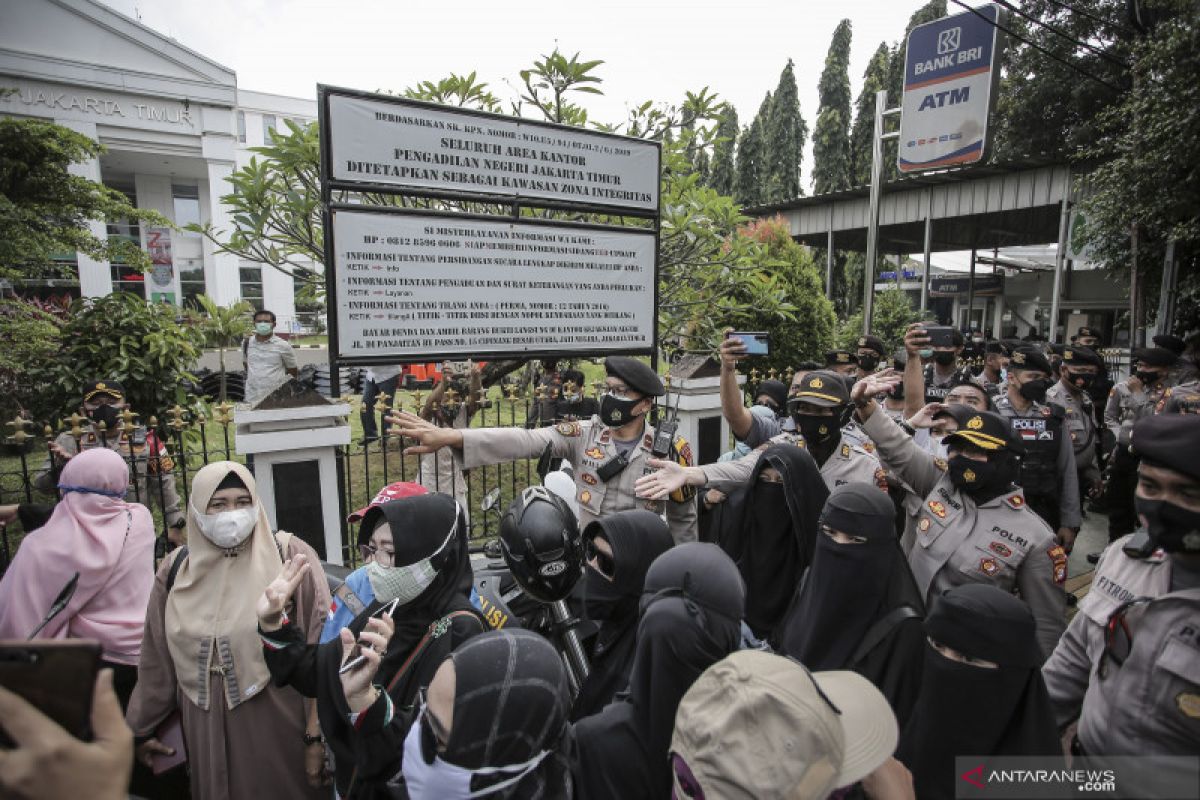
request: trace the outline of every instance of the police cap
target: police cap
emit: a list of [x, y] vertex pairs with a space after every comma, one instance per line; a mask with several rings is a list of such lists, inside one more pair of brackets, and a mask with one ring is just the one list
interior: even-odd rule
[[1153, 343], [1157, 346], [1171, 351], [1177, 356], [1181, 356], [1186, 348], [1184, 340], [1177, 336], [1169, 334], [1160, 334], [1153, 337]]
[[1019, 450], [1012, 437], [1009, 425], [1006, 419], [998, 414], [986, 411], [959, 412], [951, 414], [960, 422], [957, 431], [946, 436], [943, 441], [947, 447], [951, 447], [956, 443], [960, 444], [967, 443], [986, 451], [994, 451], [1004, 449]]
[[803, 378], [797, 391], [793, 392], [789, 400], [794, 401], [799, 400], [823, 407], [833, 407], [850, 403], [849, 392], [845, 381], [841, 375], [823, 370], [819, 370], [810, 373]]
[[840, 349], [836, 350], [828, 351], [825, 356], [825, 366], [827, 367], [851, 364], [858, 364], [858, 355], [849, 351]]
[[1175, 353], [1163, 347], [1153, 347], [1135, 350], [1132, 355], [1134, 361], [1140, 361], [1148, 366], [1155, 367], [1170, 367], [1176, 363], [1177, 357]]
[[646, 364], [632, 357], [626, 356], [610, 356], [605, 361], [605, 368], [608, 376], [620, 378], [631, 389], [645, 396], [662, 396], [665, 392], [663, 384], [658, 375]]
[[1062, 354], [1063, 362], [1070, 366], [1085, 366], [1090, 365], [1099, 368], [1104, 368], [1104, 363], [1101, 357], [1094, 351], [1087, 347], [1071, 345], [1064, 347]]
[[1200, 416], [1168, 414], [1144, 417], [1135, 424], [1131, 432], [1130, 445], [1132, 452], [1153, 465], [1161, 466], [1200, 481], [1200, 461], [1195, 455], [1200, 448]]
[[1050, 363], [1040, 349], [1026, 346], [1018, 348], [1012, 352], [1008, 367], [1010, 371], [1029, 370], [1037, 370], [1049, 374], [1051, 370]]
[[117, 400], [124, 400], [125, 396], [125, 391], [123, 387], [119, 382], [108, 380], [100, 380], [98, 381], [92, 381], [85, 385], [83, 395], [84, 402], [88, 402], [98, 395], [106, 395]]
[[886, 358], [887, 354], [886, 347], [883, 342], [879, 337], [872, 335], [861, 336], [857, 341], [857, 347], [861, 349], [870, 349], [877, 353], [882, 357]]
[[984, 349], [985, 354], [997, 354], [1006, 356], [1009, 354], [1010, 350], [1002, 341], [992, 340], [985, 343]]

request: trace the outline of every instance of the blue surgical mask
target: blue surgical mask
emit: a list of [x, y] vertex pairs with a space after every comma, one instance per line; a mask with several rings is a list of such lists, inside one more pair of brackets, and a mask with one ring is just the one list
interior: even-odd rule
[[271, 334], [274, 327], [272, 323], [268, 322], [257, 322], [254, 326], [256, 333], [261, 336], [267, 336]]

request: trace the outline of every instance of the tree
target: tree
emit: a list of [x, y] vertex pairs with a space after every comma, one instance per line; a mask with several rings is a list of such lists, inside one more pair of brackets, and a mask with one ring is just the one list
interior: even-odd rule
[[768, 92], [751, 124], [743, 130], [737, 146], [736, 178], [734, 195], [743, 207], [758, 205], [766, 201], [765, 185], [766, 177], [764, 126], [769, 116], [772, 103], [771, 93]]
[[13, 298], [0, 300], [0, 341], [6, 343], [0, 349], [0, 425], [4, 425], [3, 436], [15, 433], [6, 424], [28, 411], [30, 401], [38, 396], [41, 389], [38, 378], [30, 366], [50, 362], [57, 358], [62, 345], [62, 328], [66, 321], [66, 314], [39, 301]]
[[764, 202], [773, 203], [783, 202], [803, 196], [800, 179], [801, 167], [808, 130], [800, 109], [793, 62], [789, 59], [781, 75], [770, 106], [770, 113], [764, 128], [762, 162], [764, 166], [765, 190]]
[[710, 175], [707, 184], [719, 194], [727, 196], [734, 196], [736, 179], [735, 162], [735, 150], [739, 129], [737, 111], [730, 103], [724, 103], [721, 108], [711, 162]]
[[856, 112], [852, 130], [850, 144], [852, 164], [851, 186], [869, 186], [872, 161], [872, 139], [874, 127], [875, 97], [877, 92], [886, 88], [891, 54], [886, 43], [881, 42], [869, 62], [863, 77], [863, 85], [855, 104]]
[[78, 251], [94, 259], [124, 263], [143, 270], [150, 268], [149, 256], [136, 244], [121, 237], [96, 237], [89, 225], [94, 221], [112, 222], [138, 220], [156, 225], [170, 225], [159, 213], [134, 207], [124, 194], [68, 171], [71, 165], [87, 162], [105, 152], [99, 143], [70, 129], [43, 120], [0, 117], [0, 278], [28, 278], [67, 273], [67, 268], [55, 262], [56, 255]]
[[[871, 332], [882, 340], [890, 353], [902, 347], [905, 330], [910, 324], [919, 320], [920, 315], [905, 291], [894, 285], [874, 294]], [[861, 309], [845, 319], [838, 327], [837, 340], [838, 346], [853, 350], [858, 338], [862, 335], [863, 323]]]
[[243, 300], [224, 308], [206, 294], [200, 294], [197, 298], [202, 314], [196, 316], [195, 323], [205, 345], [218, 348], [220, 384], [219, 398], [222, 403], [227, 400], [227, 374], [224, 356], [226, 347], [237, 347], [252, 329], [253, 305], [248, 301]]
[[848, 70], [852, 32], [850, 19], [843, 19], [834, 32], [819, 83], [819, 107], [813, 142], [813, 190], [815, 194], [823, 194], [849, 188], [851, 184], [852, 163], [850, 147], [850, 107], [851, 97]]

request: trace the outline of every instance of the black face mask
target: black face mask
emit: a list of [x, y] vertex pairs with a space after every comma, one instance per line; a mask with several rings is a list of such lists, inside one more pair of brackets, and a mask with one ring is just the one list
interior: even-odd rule
[[868, 372], [875, 370], [880, 361], [880, 357], [876, 355], [858, 355], [859, 367]]
[[840, 436], [840, 429], [837, 423], [837, 418], [833, 416], [822, 416], [799, 413], [793, 413], [792, 417], [796, 424], [797, 428], [810, 445], [818, 447], [828, 444]]
[[97, 425], [103, 422], [108, 430], [113, 429], [117, 424], [120, 417], [120, 413], [116, 406], [110, 405], [102, 405], [88, 413], [90, 418]]
[[955, 364], [958, 355], [953, 351], [934, 351], [933, 356], [932, 357], [935, 363], [944, 366], [949, 366]]
[[1045, 398], [1051, 382], [1047, 379], [1030, 380], [1021, 384], [1018, 390], [1020, 395], [1024, 398], [1032, 402], [1042, 402]]
[[642, 401], [638, 399], [618, 399], [610, 394], [605, 394], [601, 398], [599, 406], [599, 415], [603, 423], [609, 427], [614, 428], [623, 426], [640, 415], [632, 414], [633, 408]]
[[1097, 376], [1093, 374], [1068, 374], [1068, 381], [1080, 391], [1088, 391], [1094, 384]]
[[1151, 543], [1167, 552], [1200, 553], [1200, 512], [1191, 511], [1171, 502], [1146, 499], [1135, 495], [1135, 505], [1137, 513], [1145, 518], [1148, 532]]
[[1135, 374], [1139, 381], [1148, 386], [1153, 385], [1159, 381], [1160, 377], [1157, 372], [1137, 371]]
[[1009, 464], [1000, 462], [983, 462], [972, 460], [960, 454], [948, 458], [948, 469], [951, 482], [964, 493], [981, 502], [1005, 492], [1011, 484], [1014, 476]]
[[637, 608], [637, 595], [630, 595], [589, 566], [584, 569], [584, 606], [586, 618], [593, 621], [601, 622], [622, 616]]

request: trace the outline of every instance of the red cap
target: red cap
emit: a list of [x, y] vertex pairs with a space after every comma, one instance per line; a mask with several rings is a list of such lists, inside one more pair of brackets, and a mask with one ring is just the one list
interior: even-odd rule
[[368, 505], [347, 516], [347, 523], [359, 523], [366, 513], [370, 509], [401, 498], [427, 494], [428, 490], [420, 484], [400, 481], [392, 483], [382, 488]]

